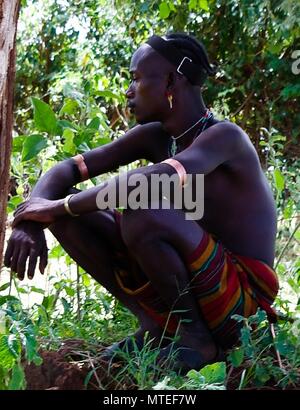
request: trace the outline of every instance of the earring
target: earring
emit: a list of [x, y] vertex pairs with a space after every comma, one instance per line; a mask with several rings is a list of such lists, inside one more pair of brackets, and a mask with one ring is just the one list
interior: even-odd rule
[[170, 109], [174, 108], [173, 107], [173, 98], [172, 94], [168, 94], [167, 96], [169, 103]]

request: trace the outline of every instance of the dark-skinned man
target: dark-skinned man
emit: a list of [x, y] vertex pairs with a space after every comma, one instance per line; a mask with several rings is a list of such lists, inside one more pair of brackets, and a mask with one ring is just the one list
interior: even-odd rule
[[[32, 277], [39, 256], [41, 272], [45, 269], [47, 250], [41, 226], [46, 224], [72, 258], [106, 288], [139, 318], [140, 328], [134, 336], [137, 344], [141, 347], [145, 332], [158, 344], [162, 334], [177, 335], [177, 342], [161, 349], [161, 358], [166, 357], [175, 348], [177, 356], [177, 369], [184, 371], [202, 366], [219, 359], [219, 348], [228, 348], [238, 341], [240, 324], [230, 318], [234, 314], [249, 316], [260, 307], [273, 319], [275, 315], [271, 307], [278, 290], [277, 279], [273, 269], [276, 215], [272, 194], [261, 168], [257, 154], [247, 135], [236, 125], [227, 121], [217, 121], [206, 107], [202, 98], [201, 87], [207, 76], [213, 73], [203, 46], [192, 37], [182, 34], [171, 34], [164, 37], [153, 36], [133, 54], [130, 69], [132, 81], [126, 93], [128, 104], [138, 124], [116, 141], [57, 164], [41, 178], [35, 187], [29, 200], [19, 206], [15, 214], [14, 229], [7, 248], [5, 262], [22, 279], [25, 274], [26, 259], [29, 259], [28, 276]], [[134, 187], [127, 182], [131, 176], [143, 175], [151, 185], [152, 175], [175, 177], [182, 188], [187, 176], [204, 175], [204, 216], [196, 220], [186, 219], [186, 208], [178, 209], [169, 197], [169, 208], [151, 206], [147, 209], [130, 209], [127, 202], [118, 197], [116, 207], [126, 207], [123, 213], [100, 206], [99, 193], [113, 194], [116, 185], [126, 187], [128, 198]], [[102, 174], [141, 158], [151, 161], [153, 165], [137, 169], [96, 187], [71, 195], [73, 186], [81, 180]], [[107, 358], [119, 347], [130, 346], [127, 338], [106, 351]], [[162, 204], [163, 198], [159, 195], [158, 200]]]

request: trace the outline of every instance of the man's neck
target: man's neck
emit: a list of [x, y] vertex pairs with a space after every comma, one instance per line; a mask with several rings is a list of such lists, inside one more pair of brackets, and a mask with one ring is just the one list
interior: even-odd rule
[[200, 123], [194, 126], [205, 113], [206, 109], [205, 105], [201, 96], [198, 96], [192, 100], [190, 98], [187, 102], [181, 101], [176, 101], [176, 105], [175, 105], [170, 113], [169, 117], [163, 123], [163, 127], [169, 135], [175, 137], [179, 136], [192, 127], [190, 131], [178, 139], [178, 145], [185, 145], [189, 140], [193, 138], [196, 132], [202, 124]]

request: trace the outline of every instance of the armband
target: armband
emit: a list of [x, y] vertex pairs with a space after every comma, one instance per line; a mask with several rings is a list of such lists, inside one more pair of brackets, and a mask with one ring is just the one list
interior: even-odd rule
[[79, 174], [80, 172], [81, 181], [85, 181], [85, 180], [89, 179], [89, 174], [88, 169], [85, 163], [85, 161], [83, 155], [79, 154], [73, 157], [73, 158], [78, 168]]
[[179, 161], [172, 158], [170, 158], [160, 162], [162, 163], [166, 163], [173, 167], [176, 171], [179, 177], [181, 187], [182, 186], [184, 186], [186, 184], [187, 180], [187, 175], [186, 171], [184, 167]]

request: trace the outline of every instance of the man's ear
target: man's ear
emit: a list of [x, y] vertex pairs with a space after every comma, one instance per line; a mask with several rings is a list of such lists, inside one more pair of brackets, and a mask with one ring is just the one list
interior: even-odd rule
[[176, 81], [176, 77], [177, 77], [175, 73], [173, 72], [169, 72], [167, 78], [167, 89], [168, 91], [172, 91], [175, 85]]

